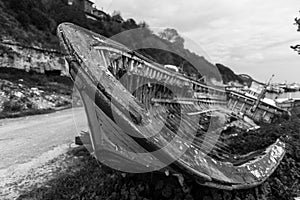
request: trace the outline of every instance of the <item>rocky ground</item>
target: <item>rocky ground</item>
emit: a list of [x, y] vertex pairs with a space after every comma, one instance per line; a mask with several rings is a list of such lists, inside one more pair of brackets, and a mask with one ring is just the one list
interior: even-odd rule
[[193, 198], [189, 191], [183, 191], [180, 186], [175, 177], [167, 177], [163, 174], [150, 173], [146, 174], [128, 174], [115, 171], [99, 163], [92, 157], [90, 155], [88, 151], [82, 147], [77, 147], [68, 153], [62, 161], [69, 165], [62, 173], [57, 174], [56, 178], [48, 181], [43, 185], [23, 194], [18, 198], [19, 200], [28, 199], [109, 199], [114, 200], [125, 199], [137, 200], [158, 199], [193, 199]]
[[48, 152], [41, 155], [41, 156], [26, 163], [15, 165], [11, 167], [5, 169], [1, 169], [0, 172], [1, 181], [0, 186], [1, 193], [0, 194], [0, 198], [4, 200], [9, 200], [18, 198], [20, 194], [24, 193], [39, 187], [43, 186], [47, 187], [46, 182], [60, 175], [61, 174], [68, 173], [67, 169], [78, 170], [80, 163], [78, 156], [72, 154], [71, 151], [68, 153], [64, 153], [74, 148], [74, 145], [70, 144], [68, 145], [63, 145], [59, 146]]
[[58, 76], [46, 76], [41, 74], [33, 73], [28, 73], [17, 69], [1, 68], [0, 77], [0, 118], [15, 117], [34, 114], [39, 114], [54, 111], [58, 109], [67, 107], [71, 107], [72, 82], [68, 77]]
[[[152, 199], [175, 200], [179, 199], [190, 200], [196, 199], [211, 200], [263, 200], [278, 200], [294, 200], [294, 198], [300, 196], [300, 164], [299, 149], [300, 139], [299, 135], [300, 125], [299, 117], [295, 117], [290, 120], [282, 121], [273, 126], [273, 131], [270, 133], [270, 127], [266, 127], [262, 132], [269, 131], [269, 136], [278, 133], [277, 131], [284, 131], [288, 136], [286, 141], [288, 145], [287, 154], [278, 168], [272, 176], [267, 181], [267, 186], [254, 189], [229, 192], [200, 186], [193, 182], [187, 182], [187, 187], [183, 187], [178, 183], [177, 178], [156, 172], [143, 174], [131, 174], [119, 172], [111, 169], [103, 165], [95, 160], [84, 147], [78, 147], [74, 148], [62, 157], [48, 163], [49, 167], [54, 165], [55, 176], [53, 177], [51, 172], [50, 179], [48, 173], [41, 175], [45, 177], [45, 182], [28, 188], [18, 197], [18, 200], [31, 199], [31, 200], [48, 199], [104, 199], [117, 200], [121, 199], [126, 200], [148, 200]], [[243, 148], [260, 143], [262, 135], [254, 136], [251, 134], [238, 145], [234, 148]], [[34, 173], [29, 179], [35, 178]], [[249, 197], [249, 193], [255, 194]], [[259, 145], [264, 146], [263, 142]]]

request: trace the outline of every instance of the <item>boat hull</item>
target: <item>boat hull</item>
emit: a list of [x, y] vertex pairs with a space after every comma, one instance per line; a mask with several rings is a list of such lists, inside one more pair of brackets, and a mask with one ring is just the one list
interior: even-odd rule
[[[69, 71], [76, 87], [79, 91], [84, 103], [89, 123], [93, 155], [105, 164], [120, 170], [138, 173], [164, 169], [170, 169], [196, 180], [203, 185], [230, 190], [249, 188], [260, 184], [270, 176], [279, 164], [285, 153], [285, 144], [279, 140], [269, 147], [260, 155], [240, 165], [234, 165], [233, 163], [216, 160], [208, 155], [207, 149], [195, 145], [192, 134], [199, 122], [197, 116], [189, 115], [190, 111], [200, 112], [207, 103], [192, 100], [184, 85], [191, 86], [193, 82], [179, 75], [173, 79], [166, 77], [167, 81], [162, 81], [176, 86], [176, 100], [182, 100], [182, 102], [171, 103], [171, 107], [180, 106], [180, 121], [176, 133], [170, 128], [165, 126], [165, 120], [160, 115], [156, 118], [151, 115], [148, 106], [154, 104], [148, 104], [143, 95], [133, 95], [125, 84], [114, 76], [113, 70], [109, 70], [110, 64], [106, 62], [110, 59], [106, 56], [120, 51], [124, 55], [129, 55], [126, 59], [134, 59], [136, 63], [143, 58], [129, 53], [128, 49], [99, 35], [69, 23], [58, 26], [58, 35], [66, 52], [69, 65]], [[158, 81], [169, 71], [159, 70], [159, 66], [144, 60], [144, 68], [134, 70], [147, 71], [147, 67], [158, 70]], [[212, 126], [210, 133], [218, 135], [223, 131], [222, 127]], [[219, 119], [218, 115], [212, 122], [216, 124]], [[157, 133], [157, 127], [161, 123], [162, 127]], [[221, 92], [216, 89], [214, 93]], [[221, 103], [218, 108], [225, 105]]]

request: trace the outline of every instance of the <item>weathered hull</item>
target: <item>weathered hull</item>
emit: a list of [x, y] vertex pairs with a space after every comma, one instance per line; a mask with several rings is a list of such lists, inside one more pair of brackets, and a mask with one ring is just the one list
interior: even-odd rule
[[255, 106], [257, 99], [252, 96], [248, 96], [243, 93], [244, 92], [236, 91], [228, 91], [228, 107], [232, 110], [237, 113], [239, 112], [244, 113], [244, 114], [252, 119], [257, 122], [262, 122], [271, 123], [274, 118], [278, 116], [287, 115], [289, 115], [288, 114], [287, 110], [285, 110], [275, 105], [269, 104], [261, 100], [258, 104], [257, 107], [254, 112], [250, 112]]
[[[165, 166], [179, 173], [195, 178], [200, 184], [223, 189], [240, 189], [252, 187], [261, 183], [271, 175], [285, 154], [285, 144], [279, 140], [264, 151], [264, 153], [238, 165], [228, 162], [221, 161], [208, 156], [203, 145], [198, 145], [191, 139], [199, 123], [199, 118], [192, 114], [211, 108], [222, 109], [225, 101], [222, 97], [222, 90], [202, 85], [180, 75], [170, 73], [162, 68], [157, 64], [150, 61], [118, 44], [92, 32], [71, 24], [61, 24], [58, 29], [58, 35], [68, 56], [70, 74], [83, 99], [89, 123], [92, 149], [95, 156], [102, 162], [121, 170], [126, 165], [134, 172], [140, 172], [158, 170]], [[158, 124], [165, 124], [161, 117], [164, 112], [160, 110], [153, 110], [155, 102], [150, 101], [149, 98], [156, 100], [161, 104], [168, 104], [168, 108], [175, 110], [180, 106], [180, 121], [176, 131], [165, 125], [158, 134], [153, 135], [157, 128]], [[210, 94], [211, 98], [193, 99], [189, 89], [195, 85], [205, 88]], [[122, 65], [122, 69], [126, 69], [126, 78], [118, 78], [116, 71], [118, 65]], [[166, 88], [152, 84], [151, 79], [169, 86], [173, 92], [166, 92]], [[151, 86], [147, 90], [143, 88], [132, 94], [137, 87], [132, 85], [146, 85], [150, 82]], [[223, 129], [217, 126], [210, 131], [215, 134], [220, 133]], [[177, 124], [176, 117], [167, 122], [171, 124]], [[114, 56], [119, 56], [123, 62], [115, 61]], [[164, 90], [160, 94], [155, 90]], [[151, 111], [159, 117], [153, 117]], [[166, 94], [166, 98], [161, 97]]]

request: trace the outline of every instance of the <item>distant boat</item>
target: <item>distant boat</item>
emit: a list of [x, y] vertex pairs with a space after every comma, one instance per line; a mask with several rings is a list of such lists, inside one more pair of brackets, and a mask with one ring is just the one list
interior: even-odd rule
[[283, 89], [276, 85], [271, 85], [267, 87], [267, 92], [271, 93], [280, 94], [284, 92], [284, 89]]
[[180, 71], [179, 70], [178, 67], [177, 67], [173, 65], [164, 65], [165, 68], [172, 70], [176, 72]]
[[[102, 162], [117, 169], [128, 166], [135, 172], [140, 172], [156, 170], [169, 170], [171, 174], [178, 174], [195, 179], [199, 184], [229, 190], [251, 188], [264, 182], [274, 171], [285, 154], [285, 144], [279, 140], [264, 150], [245, 155], [239, 155], [235, 157], [235, 161], [224, 158], [220, 159], [216, 154], [214, 158], [206, 152], [207, 148], [202, 143], [201, 136], [193, 135], [198, 130], [202, 133], [209, 132], [208, 126], [227, 118], [233, 110], [227, 109], [227, 102], [224, 90], [203, 84], [180, 74], [150, 60], [114, 41], [75, 25], [68, 23], [64, 23], [58, 26], [58, 35], [66, 54], [69, 65], [69, 73], [84, 102], [90, 129], [90, 137], [93, 155]], [[211, 127], [213, 134], [221, 134], [228, 124], [221, 127]], [[159, 125], [162, 125], [160, 132], [154, 135]], [[198, 90], [197, 96], [193, 93]], [[164, 166], [170, 161], [170, 165]]]
[[299, 91], [300, 88], [298, 84], [294, 83], [293, 84], [289, 84], [285, 83], [287, 84], [282, 84], [280, 87], [284, 89], [285, 92], [295, 92]]
[[276, 98], [275, 101], [277, 106], [283, 109], [285, 109], [291, 111], [295, 108], [299, 108], [300, 106], [300, 98]]

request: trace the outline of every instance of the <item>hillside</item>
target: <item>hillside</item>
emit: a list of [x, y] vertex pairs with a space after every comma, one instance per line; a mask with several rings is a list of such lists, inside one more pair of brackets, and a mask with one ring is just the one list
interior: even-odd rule
[[244, 81], [240, 76], [236, 74], [228, 67], [222, 64], [217, 63], [216, 66], [220, 72], [222, 76], [222, 77], [224, 83], [235, 82], [241, 84], [245, 83], [244, 82]]
[[[97, 21], [87, 18], [84, 12], [78, 7], [68, 5], [66, 0], [57, 0], [53, 1], [49, 0], [0, 0], [0, 27], [1, 25], [0, 33], [1, 41], [6, 40], [15, 41], [21, 44], [59, 50], [59, 44], [56, 35], [56, 29], [57, 25], [63, 22], [71, 22], [91, 30], [107, 37], [111, 37], [117, 34], [131, 29], [142, 28], [133, 32], [127, 33], [121, 37], [115, 37], [114, 39], [124, 44], [146, 56], [161, 64], [170, 64], [180, 66], [186, 75], [191, 75], [195, 74], [197, 79], [205, 76], [208, 83], [212, 79], [219, 81], [223, 79], [225, 84], [232, 81], [242, 82], [238, 76], [226, 68], [218, 66], [218, 68], [203, 57], [196, 54], [184, 48], [184, 41], [175, 29], [167, 29], [157, 35], [150, 30], [145, 22], [138, 23], [133, 19], [123, 19], [119, 13], [115, 12], [112, 16], [107, 15], [107, 17]], [[218, 71], [219, 69], [221, 73], [221, 77]]]
[[[51, 20], [51, 27], [42, 27], [41, 24], [44, 24], [44, 20], [48, 19], [50, 21], [47, 15], [42, 12], [37, 8], [29, 4], [34, 4], [34, 6], [38, 6], [42, 8], [42, 4], [38, 1], [37, 2], [29, 1], [2, 0], [0, 1], [0, 27], [1, 25], [0, 33], [0, 37], [1, 41], [6, 40], [11, 40], [27, 46], [41, 46], [47, 48], [58, 48], [58, 41], [54, 34], [55, 26], [56, 26], [55, 22]], [[29, 17], [29, 12], [30, 14], [31, 17]]]

